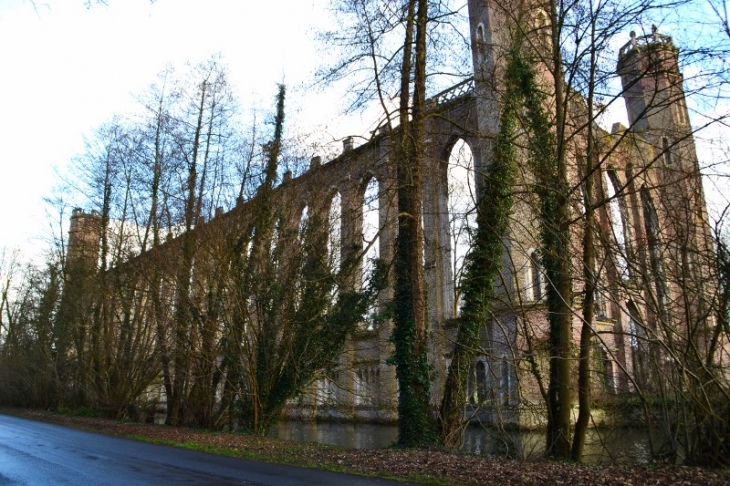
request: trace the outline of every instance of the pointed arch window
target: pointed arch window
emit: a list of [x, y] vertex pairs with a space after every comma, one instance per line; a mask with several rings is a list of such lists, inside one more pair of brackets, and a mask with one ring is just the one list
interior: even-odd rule
[[663, 161], [666, 166], [670, 166], [674, 162], [674, 158], [672, 152], [672, 144], [668, 137], [662, 137], [662, 157]]
[[528, 251], [527, 262], [525, 266], [525, 300], [536, 302], [545, 298], [546, 292], [546, 284], [545, 275], [541, 263], [540, 250], [532, 249]]
[[[368, 182], [365, 188], [362, 209], [362, 231], [363, 249], [364, 253], [362, 262], [361, 285], [366, 286], [369, 278], [374, 271], [376, 262], [380, 255], [380, 205], [379, 201], [380, 195], [380, 190], [378, 181], [375, 177], [371, 177]], [[367, 311], [365, 326], [367, 330], [375, 330], [375, 317], [378, 311], [378, 305], [375, 301]]]
[[510, 405], [510, 401], [512, 390], [513, 382], [511, 366], [509, 361], [506, 359], [502, 361], [501, 371], [502, 373], [501, 380], [501, 389], [502, 401], [504, 405]]
[[368, 182], [365, 188], [362, 210], [362, 235], [364, 255], [363, 264], [363, 282], [365, 282], [366, 277], [373, 269], [374, 261], [379, 258], [379, 247], [380, 215], [379, 192], [379, 185], [378, 181], [375, 177], [371, 177]]
[[473, 154], [468, 144], [463, 140], [459, 139], [452, 148], [448, 162], [447, 177], [449, 231], [451, 250], [451, 267], [454, 291], [454, 316], [458, 315], [458, 307], [463, 302], [459, 289], [465, 268], [465, 258], [471, 246], [471, 236], [476, 227], [476, 183]]
[[478, 62], [483, 62], [486, 56], [486, 41], [484, 24], [480, 22], [477, 26], [475, 34], [476, 52]]
[[642, 201], [651, 269], [653, 274], [659, 307], [660, 315], [665, 322], [668, 322], [667, 308], [668, 296], [668, 290], [664, 265], [664, 255], [661, 232], [657, 213], [650, 194], [646, 187], [642, 186], [640, 192]]
[[481, 360], [477, 362], [476, 369], [476, 375], [477, 395], [478, 403], [482, 402], [486, 399], [487, 391], [487, 366], [485, 362]]
[[550, 48], [552, 45], [551, 31], [549, 18], [544, 9], [539, 9], [534, 13], [533, 26], [537, 34], [537, 38], [542, 43], [544, 48]]
[[628, 322], [629, 344], [632, 349], [637, 349], [639, 344], [639, 338], [645, 336], [641, 315], [637, 307], [633, 301], [627, 301], [627, 307], [629, 319]]
[[342, 208], [342, 197], [337, 191], [330, 201], [328, 217], [328, 252], [330, 267], [334, 273], [339, 272], [341, 261]]
[[283, 218], [279, 217], [275, 221], [273, 227], [271, 228], [270, 245], [270, 251], [273, 256], [280, 247], [280, 241], [284, 224]]
[[300, 242], [304, 241], [305, 233], [308, 229], [309, 217], [309, 206], [305, 205], [303, 209], [299, 220], [298, 233], [298, 237]]
[[631, 278], [630, 269], [628, 264], [629, 258], [631, 235], [631, 227], [628, 223], [628, 211], [625, 205], [625, 201], [621, 194], [622, 186], [617, 173], [611, 169], [605, 171], [605, 182], [607, 191], [609, 215], [611, 226], [611, 239], [614, 244], [614, 252], [618, 269], [623, 278]]

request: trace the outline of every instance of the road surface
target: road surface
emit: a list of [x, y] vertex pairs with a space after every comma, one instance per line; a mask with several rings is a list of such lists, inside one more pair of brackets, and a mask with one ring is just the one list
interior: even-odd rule
[[404, 485], [389, 481], [225, 457], [86, 432], [55, 425], [0, 414], [0, 486], [21, 485], [205, 485], [355, 485]]

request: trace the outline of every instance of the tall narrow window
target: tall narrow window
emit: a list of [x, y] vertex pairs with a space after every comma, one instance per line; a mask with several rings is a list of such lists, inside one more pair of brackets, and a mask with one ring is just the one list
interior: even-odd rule
[[550, 48], [552, 44], [551, 31], [549, 23], [549, 19], [547, 15], [544, 10], [540, 9], [535, 13], [534, 20], [534, 27], [537, 33], [537, 37], [542, 43], [544, 48]]
[[677, 125], [678, 124], [683, 125], [687, 123], [686, 111], [686, 107], [683, 99], [681, 99], [676, 101], [672, 104], [672, 108]]
[[544, 298], [546, 289], [545, 282], [545, 276], [541, 264], [539, 250], [528, 250], [528, 258], [525, 267], [525, 299], [528, 301], [538, 301]]
[[305, 206], [301, 214], [299, 222], [298, 233], [298, 237], [300, 242], [304, 240], [305, 234], [307, 230], [308, 223], [309, 217], [309, 207]]
[[643, 328], [641, 316], [636, 306], [633, 301], [627, 301], [627, 308], [629, 316], [628, 325], [629, 340], [631, 348], [638, 349], [639, 338], [641, 333], [641, 337], [645, 337], [645, 333]]
[[[377, 180], [373, 176], [368, 182], [364, 192], [362, 223], [362, 233], [364, 254], [362, 268], [362, 276], [361, 281], [363, 286], [367, 285], [368, 279], [372, 274], [375, 267], [375, 263], [379, 256], [380, 209], [379, 198], [379, 185]], [[367, 310], [367, 315], [365, 325], [368, 330], [375, 330], [375, 321], [374, 317], [378, 312], [377, 303], [373, 303], [371, 308]]]
[[467, 396], [469, 404], [474, 405], [478, 403], [477, 383], [476, 376], [476, 367], [472, 364], [469, 370], [467, 388]]
[[476, 367], [476, 373], [477, 397], [478, 403], [482, 402], [486, 399], [487, 381], [486, 364], [482, 361], [478, 361]]
[[476, 40], [476, 48], [477, 60], [480, 62], [484, 61], [486, 52], [486, 44], [484, 26], [482, 23], [479, 23], [476, 29], [475, 42]]
[[512, 381], [510, 365], [509, 361], [505, 360], [502, 363], [502, 381], [501, 385], [503, 402], [504, 405], [510, 405], [511, 386], [511, 381]]
[[666, 137], [662, 137], [662, 155], [665, 165], [671, 165], [673, 161], [669, 139]]
[[609, 215], [611, 226], [611, 238], [614, 243], [616, 262], [618, 269], [623, 278], [629, 278], [629, 273], [627, 251], [627, 241], [630, 241], [629, 233], [630, 227], [626, 224], [627, 218], [623, 197], [619, 192], [621, 188], [620, 182], [616, 173], [612, 170], [605, 171], [605, 181], [607, 192], [609, 211]]
[[661, 233], [658, 216], [650, 194], [646, 187], [642, 186], [640, 191], [642, 200], [651, 269], [654, 276], [657, 299], [659, 313], [664, 322], [668, 322], [667, 306], [668, 302], [668, 289], [664, 265], [664, 254]]
[[338, 192], [331, 198], [328, 217], [328, 251], [330, 267], [334, 273], [339, 271], [341, 259], [341, 252], [342, 200], [340, 193]]
[[273, 227], [271, 231], [270, 248], [270, 253], [272, 257], [272, 261], [276, 258], [278, 253], [281, 249], [281, 241], [282, 231], [284, 224], [283, 218], [278, 218], [275, 222]]
[[539, 253], [534, 251], [531, 255], [531, 259], [530, 263], [532, 268], [532, 278], [533, 300], [537, 301], [542, 299], [544, 291], [542, 283], [542, 273], [540, 263]]
[[454, 316], [458, 315], [458, 307], [461, 303], [462, 297], [458, 289], [463, 277], [465, 258], [471, 246], [471, 238], [472, 232], [476, 227], [476, 192], [474, 172], [474, 163], [472, 151], [466, 142], [459, 139], [452, 148], [448, 164], [447, 178], [448, 184], [448, 198], [449, 226], [451, 250], [451, 266], [454, 290]]
[[379, 202], [379, 185], [377, 180], [372, 176], [367, 185], [364, 194], [363, 209], [362, 228], [363, 248], [365, 252], [363, 266], [363, 279], [372, 271], [374, 262], [379, 256], [379, 235], [380, 225]]
[[615, 387], [614, 370], [613, 362], [605, 349], [601, 349], [600, 352], [601, 361], [604, 369], [603, 370], [604, 374], [603, 378], [605, 387], [607, 391], [611, 392], [615, 391]]

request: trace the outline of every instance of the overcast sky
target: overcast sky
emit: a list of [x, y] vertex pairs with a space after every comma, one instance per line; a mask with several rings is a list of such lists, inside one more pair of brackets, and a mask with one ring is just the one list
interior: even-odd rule
[[[309, 117], [327, 129], [327, 124], [342, 108], [341, 104], [316, 102], [309, 95], [305, 101], [296, 88], [311, 82], [319, 57], [314, 36], [315, 28], [326, 25], [328, 0], [287, 0], [269, 1], [233, 0], [109, 0], [108, 4], [85, 8], [83, 0], [0, 0], [0, 180], [0, 247], [39, 247], [33, 238], [48, 234], [49, 218], [41, 199], [48, 196], [71, 158], [83, 150], [83, 137], [117, 113], [127, 113], [134, 104], [134, 95], [143, 92], [167, 63], [178, 66], [203, 60], [220, 51], [230, 69], [230, 78], [243, 106], [271, 110], [278, 82], [286, 81], [289, 90], [288, 102], [301, 111], [315, 105], [318, 109]], [[332, 137], [347, 135], [335, 131], [345, 129], [336, 123]]]

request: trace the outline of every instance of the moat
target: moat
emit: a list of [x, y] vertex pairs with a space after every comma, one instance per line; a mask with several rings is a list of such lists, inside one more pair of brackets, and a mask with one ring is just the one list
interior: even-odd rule
[[[397, 426], [360, 423], [343, 423], [286, 421], [280, 423], [269, 432], [269, 437], [296, 441], [325, 443], [354, 449], [386, 448], [397, 440]], [[651, 456], [649, 443], [646, 430], [637, 428], [616, 428], [612, 429], [589, 430], [584, 462], [591, 464], [641, 464], [649, 462]], [[469, 427], [466, 433], [462, 451], [482, 455], [503, 455], [507, 452], [514, 457], [529, 459], [540, 457], [544, 451], [544, 432], [536, 431], [509, 431], [501, 432], [495, 429], [476, 427]]]

